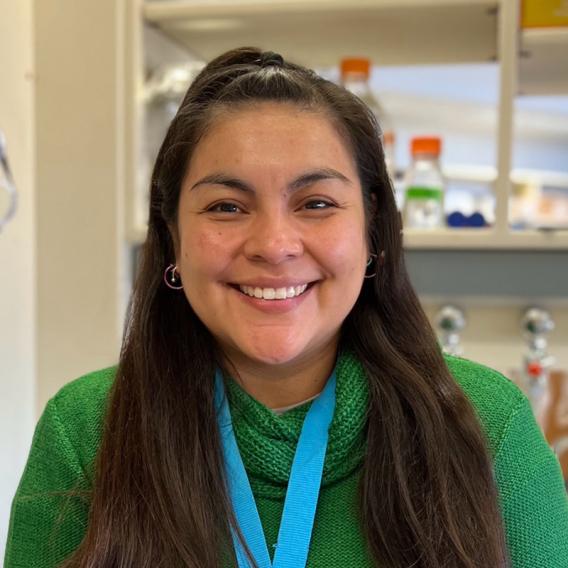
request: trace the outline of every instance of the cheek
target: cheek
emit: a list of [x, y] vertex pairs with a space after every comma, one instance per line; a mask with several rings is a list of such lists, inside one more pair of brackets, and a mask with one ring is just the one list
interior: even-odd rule
[[222, 267], [229, 255], [228, 253], [227, 240], [222, 231], [194, 230], [183, 235], [181, 243], [181, 251], [182, 269], [191, 273], [213, 273]]
[[326, 263], [332, 271], [338, 275], [346, 273], [351, 274], [364, 270], [367, 257], [366, 237], [357, 223], [349, 223], [331, 227], [324, 235], [320, 235], [316, 241], [320, 258], [327, 259]]

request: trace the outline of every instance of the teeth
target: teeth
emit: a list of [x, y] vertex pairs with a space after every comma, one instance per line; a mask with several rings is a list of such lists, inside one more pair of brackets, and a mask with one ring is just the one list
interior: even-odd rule
[[280, 288], [276, 289], [275, 298], [278, 299], [286, 299], [287, 293], [287, 291], [285, 287], [284, 288]]
[[275, 299], [276, 295], [276, 293], [275, 289], [271, 288], [266, 288], [262, 290], [263, 295], [263, 299], [267, 300], [271, 300]]
[[248, 296], [266, 300], [278, 300], [296, 297], [304, 293], [307, 288], [307, 284], [303, 284], [295, 287], [284, 287], [275, 289], [273, 288], [265, 288], [246, 286], [239, 286], [239, 290]]

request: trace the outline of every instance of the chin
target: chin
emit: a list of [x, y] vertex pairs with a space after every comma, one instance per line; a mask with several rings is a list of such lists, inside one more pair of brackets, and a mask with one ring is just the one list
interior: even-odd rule
[[241, 350], [247, 357], [259, 363], [274, 365], [281, 365], [289, 363], [300, 357], [305, 350], [305, 346], [296, 345], [278, 346], [273, 344], [268, 346], [246, 348]]

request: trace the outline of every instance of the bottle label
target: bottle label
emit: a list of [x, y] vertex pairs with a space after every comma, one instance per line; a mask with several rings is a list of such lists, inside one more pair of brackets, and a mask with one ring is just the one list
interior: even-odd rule
[[443, 190], [440, 188], [425, 187], [415, 186], [411, 186], [406, 189], [406, 199], [409, 200], [418, 199], [416, 200], [428, 199], [432, 199], [442, 201], [443, 199]]

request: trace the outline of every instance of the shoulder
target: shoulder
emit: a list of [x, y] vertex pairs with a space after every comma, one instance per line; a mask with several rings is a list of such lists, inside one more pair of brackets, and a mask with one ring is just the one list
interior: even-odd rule
[[491, 454], [495, 456], [506, 433], [510, 420], [518, 411], [520, 407], [525, 407], [528, 403], [525, 395], [517, 385], [503, 374], [491, 368], [476, 362], [460, 357], [445, 354], [444, 358], [450, 372], [474, 408], [488, 439]]
[[101, 441], [109, 394], [118, 368], [114, 366], [89, 373], [74, 380], [63, 386], [47, 404], [43, 419], [47, 419], [56, 424], [61, 437], [65, 438], [74, 450], [83, 468], [90, 469]]
[[117, 367], [113, 366], [106, 368], [91, 372], [71, 381], [63, 386], [50, 401], [54, 403], [60, 411], [69, 412], [78, 407], [82, 410], [99, 408], [105, 405], [108, 394], [115, 378]]
[[58, 566], [81, 543], [88, 520], [88, 496], [94, 481], [94, 465], [101, 439], [108, 395], [117, 369], [113, 367], [88, 374], [67, 384], [48, 402], [36, 427], [28, 459], [13, 501], [6, 549], [5, 566]]
[[477, 362], [461, 357], [444, 354], [445, 361], [453, 377], [474, 405], [482, 410], [488, 407], [494, 412], [503, 412], [507, 414], [511, 407], [519, 403], [525, 396], [517, 385], [510, 379], [496, 370]]

